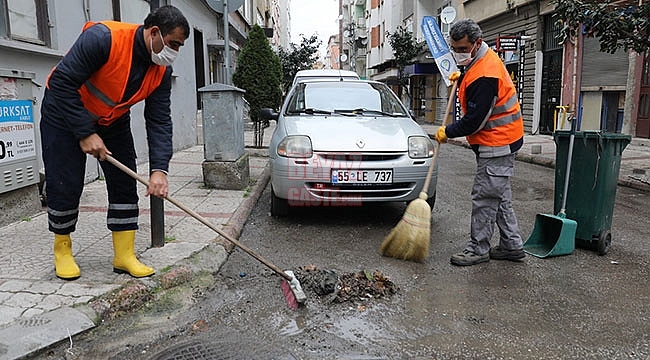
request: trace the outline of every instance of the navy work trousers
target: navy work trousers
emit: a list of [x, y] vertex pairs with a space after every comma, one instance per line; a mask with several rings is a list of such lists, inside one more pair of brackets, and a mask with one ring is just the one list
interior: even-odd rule
[[[87, 155], [81, 151], [78, 139], [70, 132], [51, 125], [45, 120], [40, 124], [42, 147], [42, 152], [45, 169], [47, 206], [49, 230], [57, 234], [68, 234], [75, 231], [79, 213], [79, 202], [83, 190]], [[104, 175], [107, 188], [109, 205], [107, 213], [107, 226], [111, 231], [138, 230], [138, 204], [137, 185], [135, 180], [116, 167], [106, 161], [100, 162]], [[108, 127], [97, 127], [97, 132], [104, 142], [108, 150], [112, 152], [113, 157], [136, 172], [136, 158], [129, 120], [123, 119]]]

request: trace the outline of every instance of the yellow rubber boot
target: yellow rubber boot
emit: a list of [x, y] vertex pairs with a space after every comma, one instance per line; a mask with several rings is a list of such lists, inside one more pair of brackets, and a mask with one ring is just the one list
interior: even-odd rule
[[72, 249], [71, 238], [69, 234], [63, 235], [55, 234], [54, 247], [53, 246], [54, 256], [55, 272], [57, 277], [67, 280], [73, 280], [80, 277], [80, 269], [76, 263], [72, 254]]
[[152, 276], [155, 273], [154, 269], [143, 264], [137, 259], [134, 252], [135, 230], [128, 230], [126, 231], [113, 231], [112, 235], [114, 250], [113, 270], [117, 273], [127, 273], [136, 278]]

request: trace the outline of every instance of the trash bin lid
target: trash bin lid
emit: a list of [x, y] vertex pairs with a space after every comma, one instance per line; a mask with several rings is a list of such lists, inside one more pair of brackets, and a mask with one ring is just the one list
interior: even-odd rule
[[237, 87], [221, 83], [212, 83], [214, 84], [207, 85], [198, 89], [199, 92], [212, 92], [229, 91], [233, 91], [245, 93], [246, 91]]

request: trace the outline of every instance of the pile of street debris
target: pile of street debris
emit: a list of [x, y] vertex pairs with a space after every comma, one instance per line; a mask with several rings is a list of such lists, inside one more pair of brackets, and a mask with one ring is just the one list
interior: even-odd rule
[[302, 285], [304, 289], [312, 291], [319, 296], [328, 298], [330, 302], [341, 303], [351, 301], [356, 301], [389, 297], [398, 291], [398, 287], [382, 273], [378, 269], [373, 273], [366, 270], [339, 275], [334, 270], [319, 269], [312, 265], [301, 268], [295, 271], [295, 275]]

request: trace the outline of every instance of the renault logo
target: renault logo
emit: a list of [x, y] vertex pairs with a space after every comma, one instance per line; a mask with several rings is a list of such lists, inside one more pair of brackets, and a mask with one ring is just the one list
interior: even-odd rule
[[356, 145], [361, 149], [365, 147], [365, 143], [362, 139], [358, 139], [360, 140], [357, 140]]

